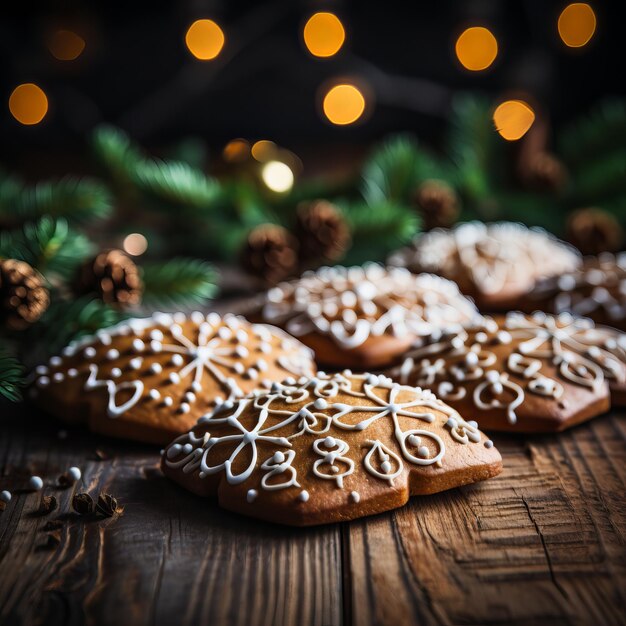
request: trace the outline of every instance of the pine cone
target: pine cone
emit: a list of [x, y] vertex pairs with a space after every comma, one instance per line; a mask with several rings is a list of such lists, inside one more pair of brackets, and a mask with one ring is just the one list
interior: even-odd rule
[[563, 188], [567, 178], [567, 172], [563, 163], [555, 156], [547, 152], [539, 151], [531, 157], [522, 169], [521, 174], [523, 179], [529, 187], [540, 191], [557, 192]]
[[457, 219], [459, 214], [458, 199], [456, 193], [446, 182], [432, 179], [433, 180], [427, 180], [418, 187], [414, 194], [414, 202], [422, 219], [422, 225], [424, 230], [430, 230], [437, 227], [450, 227]]
[[348, 225], [338, 209], [331, 203], [325, 200], [317, 200], [309, 203], [301, 203], [297, 209], [296, 233], [300, 244], [300, 257], [305, 261], [312, 261], [321, 260], [336, 261], [343, 256], [350, 243], [351, 237]]
[[264, 281], [267, 285], [273, 285], [296, 273], [298, 266], [297, 241], [291, 233], [281, 226], [272, 224], [263, 224], [254, 228], [249, 234], [241, 254], [241, 264], [248, 272]]
[[138, 305], [141, 301], [143, 286], [138, 268], [128, 255], [117, 249], [103, 250], [94, 258], [85, 263], [79, 270], [76, 282], [76, 292], [81, 293], [95, 292], [106, 304], [118, 304], [124, 306]]
[[620, 250], [623, 239], [623, 230], [614, 216], [606, 211], [598, 208], [588, 208], [575, 211], [568, 220], [567, 227], [567, 239], [578, 248], [584, 255], [595, 255], [604, 252], [614, 252]]
[[38, 320], [48, 307], [49, 303], [49, 292], [45, 286], [43, 277], [26, 262], [10, 259], [2, 259], [0, 263], [0, 324], [10, 330], [22, 330]]

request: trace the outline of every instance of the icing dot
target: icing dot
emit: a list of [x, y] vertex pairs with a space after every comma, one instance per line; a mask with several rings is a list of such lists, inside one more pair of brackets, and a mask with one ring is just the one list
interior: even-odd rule
[[150, 372], [154, 374], [158, 374], [162, 372], [162, 367], [160, 363], [155, 363], [150, 364]]
[[421, 438], [415, 434], [411, 434], [407, 439], [409, 444], [413, 446], [418, 446], [421, 442]]
[[188, 403], [184, 402], [180, 404], [180, 411], [183, 413], [188, 413], [190, 410], [190, 406]]
[[301, 502], [307, 502], [309, 499], [309, 493], [307, 490], [303, 490], [298, 496], [298, 500]]
[[100, 341], [103, 345], [110, 345], [111, 343], [111, 337], [109, 334], [105, 333], [101, 333], [97, 335]]
[[321, 398], [319, 398], [313, 404], [314, 408], [319, 409], [317, 410], [322, 410], [326, 409], [328, 405], [325, 399]]
[[61, 358], [57, 356], [54, 356], [50, 358], [49, 362], [51, 366], [53, 366], [57, 367], [61, 365], [62, 361], [62, 359]]
[[232, 332], [226, 327], [221, 327], [218, 331], [217, 333], [220, 338], [224, 340], [229, 340], [232, 336]]
[[248, 349], [243, 346], [237, 346], [234, 351], [235, 355], [241, 358], [245, 358], [249, 356], [249, 352]]
[[171, 459], [178, 455], [182, 447], [179, 443], [175, 443], [167, 450], [166, 454], [167, 458]]
[[131, 359], [129, 363], [130, 367], [134, 370], [137, 370], [141, 368], [143, 361], [144, 360], [140, 357], [136, 357], [136, 358]]
[[163, 340], [164, 337], [163, 332], [157, 329], [153, 329], [149, 334], [150, 338], [153, 340], [159, 341], [159, 342]]
[[82, 476], [82, 474], [81, 470], [77, 467], [74, 466], [69, 468], [67, 472], [67, 477], [74, 482], [76, 482], [80, 480]]
[[498, 372], [494, 370], [491, 370], [486, 373], [486, 377], [487, 381], [493, 384], [499, 381], [499, 376]]
[[88, 358], [92, 358], [96, 356], [96, 349], [92, 346], [90, 346], [84, 349], [84, 356]]
[[283, 452], [279, 451], [275, 452], [275, 453], [273, 457], [273, 461], [276, 463], [283, 463], [285, 460], [285, 456]]
[[193, 381], [191, 385], [192, 390], [197, 393], [198, 392], [202, 391], [202, 385], [197, 381]]
[[172, 317], [174, 321], [178, 324], [184, 323], [186, 320], [186, 315], [182, 312], [175, 312]]
[[39, 375], [44, 375], [48, 373], [49, 371], [48, 367], [44, 365], [40, 365], [36, 367], [35, 372]]
[[182, 449], [183, 451], [183, 453], [188, 454], [193, 450], [193, 447], [191, 443], [188, 443], [184, 445]]
[[172, 383], [176, 384], [180, 382], [180, 376], [175, 372], [171, 372], [168, 377], [169, 381]]
[[47, 386], [50, 382], [50, 379], [46, 376], [41, 376], [37, 381], [38, 386], [43, 387]]
[[328, 448], [332, 448], [336, 446], [336, 441], [333, 437], [329, 436], [325, 438], [324, 442], [324, 446]]
[[258, 359], [256, 363], [256, 368], [260, 371], [267, 371], [268, 367], [268, 366], [266, 361], [262, 359]]
[[173, 400], [171, 397], [167, 396], [163, 398], [163, 401], [164, 405], [169, 407], [173, 405]]
[[135, 338], [134, 340], [133, 338], [132, 346], [135, 351], [139, 352], [144, 350], [145, 346], [144, 342], [140, 339], [139, 338]]
[[386, 460], [382, 462], [381, 467], [382, 471], [385, 473], [390, 473], [392, 469], [392, 467], [391, 463], [387, 460]]
[[198, 325], [204, 322], [204, 316], [202, 312], [198, 311], [195, 311], [191, 313], [190, 318], [193, 323]]
[[64, 376], [62, 372], [56, 372], [53, 376], [53, 380], [56, 382], [61, 382], [64, 378]]
[[173, 354], [171, 358], [171, 363], [176, 366], [182, 366], [184, 362], [182, 355], [178, 354]]
[[158, 400], [159, 399], [161, 395], [160, 392], [156, 389], [151, 389], [149, 392], [149, 397], [154, 400]]
[[67, 373], [70, 378], [75, 378], [78, 374], [78, 370], [75, 368], [70, 368]]
[[114, 360], [118, 358], [120, 354], [118, 350], [116, 349], [109, 349], [106, 354], [106, 358], [109, 360]]
[[190, 403], [192, 403], [196, 401], [196, 397], [194, 393], [192, 392], [186, 392], [184, 395], [185, 400]]
[[351, 502], [358, 503], [360, 502], [360, 495], [358, 492], [354, 491], [352, 491], [350, 495]]
[[252, 380], [254, 380], [258, 378], [258, 374], [257, 370], [253, 369], [254, 368], [249, 368], [246, 373], [247, 377], [251, 379]]
[[484, 332], [478, 332], [475, 337], [476, 341], [480, 343], [484, 343], [488, 341], [488, 335]]
[[257, 490], [253, 489], [249, 489], [251, 490], [248, 490], [246, 498], [248, 503], [251, 503], [255, 501], [258, 495], [258, 494]]
[[156, 353], [160, 353], [162, 350], [162, 343], [158, 341], [154, 340], [150, 342], [150, 344], [151, 350]]
[[260, 352], [267, 354], [271, 352], [271, 345], [268, 343], [262, 342], [264, 343], [260, 343], [258, 348]]
[[111, 373], [112, 378], [118, 378], [122, 375], [122, 371], [120, 368], [116, 367], [114, 368], [112, 368]]
[[485, 441], [484, 446], [487, 448], [492, 448], [494, 444], [493, 445], [493, 441], [489, 439]]
[[37, 491], [42, 489], [43, 487], [43, 480], [38, 476], [32, 476], [29, 480], [28, 485], [29, 489]]
[[466, 354], [465, 360], [467, 364], [468, 365], [472, 367], [478, 365], [478, 360], [479, 362], [478, 355], [474, 352], [470, 352]]
[[429, 449], [425, 446], [420, 446], [418, 450], [418, 455], [423, 458], [427, 458], [429, 455]]
[[177, 337], [183, 334], [183, 330], [181, 326], [179, 324], [175, 324], [171, 326], [170, 331], [171, 332], [173, 336]]
[[12, 494], [7, 490], [3, 490], [0, 494], [0, 501], [7, 503], [9, 503], [10, 502], [12, 498]]

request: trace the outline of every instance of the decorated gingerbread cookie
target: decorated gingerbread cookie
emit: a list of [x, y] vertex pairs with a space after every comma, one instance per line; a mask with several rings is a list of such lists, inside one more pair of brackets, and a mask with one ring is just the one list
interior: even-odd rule
[[506, 317], [488, 318], [460, 333], [441, 334], [419, 342], [407, 355], [403, 363], [389, 372], [394, 379], [404, 384], [420, 385], [431, 389], [443, 400], [466, 416], [480, 416], [481, 425], [486, 429], [526, 432], [559, 431], [603, 413], [610, 407], [612, 395], [613, 404], [624, 404], [626, 400], [626, 335], [612, 329], [594, 326], [589, 319], [575, 319], [568, 315], [554, 316], [538, 313], [531, 315], [510, 312]]
[[188, 317], [180, 312], [173, 315], [158, 313], [147, 319], [134, 319], [70, 345], [48, 363], [37, 368], [33, 388], [36, 400], [41, 407], [70, 422], [86, 422], [94, 432], [146, 442], [165, 443], [175, 436], [189, 430], [199, 417], [211, 411], [217, 403], [235, 400], [258, 387], [269, 387], [272, 381], [288, 375], [312, 375], [316, 370], [310, 350], [278, 328], [249, 323], [239, 316], [195, 313]]
[[429, 333], [435, 328], [456, 327], [473, 319], [478, 314], [472, 303], [460, 294], [457, 287], [449, 281], [427, 274], [416, 276], [402, 268], [386, 269], [376, 264], [369, 264], [362, 267], [325, 267], [315, 272], [307, 272], [299, 280], [280, 284], [268, 292], [262, 314], [263, 321], [281, 326], [315, 351], [318, 362], [334, 367], [351, 367], [360, 371], [387, 366], [402, 354], [418, 336]]
[[582, 266], [578, 269], [544, 281], [539, 285], [538, 296], [549, 308], [557, 313], [569, 312], [575, 315], [589, 317], [599, 324], [605, 324], [626, 331], [626, 251], [617, 255], [607, 253], [594, 257], [586, 257]]
[[210, 414], [202, 418], [190, 432], [177, 438], [163, 452], [162, 469], [165, 474], [199, 496], [216, 496], [223, 508], [270, 521], [301, 526], [348, 520], [396, 508], [406, 503], [410, 495], [429, 494], [493, 477], [501, 471], [501, 457], [491, 441], [479, 431], [475, 422], [467, 421], [427, 390], [397, 384], [385, 377], [368, 374], [356, 375], [346, 371], [341, 374], [286, 379], [267, 390], [254, 392], [245, 398], [223, 404]]
[[463, 293], [473, 298], [482, 310], [507, 310], [519, 308], [521, 299], [533, 289], [537, 280], [574, 270], [580, 263], [579, 253], [540, 228], [528, 228], [520, 224], [504, 222], [488, 224], [480, 222], [467, 222], [459, 225], [452, 229], [436, 229], [417, 237], [410, 248], [399, 251], [388, 260], [391, 265], [405, 267], [415, 272], [432, 272], [456, 282]]

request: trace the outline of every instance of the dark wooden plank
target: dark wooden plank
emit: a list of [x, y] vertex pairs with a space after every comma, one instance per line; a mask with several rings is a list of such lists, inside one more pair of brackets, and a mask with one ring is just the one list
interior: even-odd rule
[[493, 436], [505, 461], [505, 472], [495, 480], [426, 498], [414, 499], [408, 506], [397, 512], [352, 524], [346, 536], [352, 585], [353, 624], [625, 624], [626, 596], [626, 426], [623, 414], [615, 413], [558, 436], [534, 437]]
[[[306, 530], [286, 528], [261, 523], [221, 511], [216, 505], [188, 494], [162, 477], [158, 468], [158, 451], [148, 447], [98, 438], [80, 429], [71, 430], [65, 440], [57, 437], [60, 425], [42, 416], [26, 414], [22, 408], [22, 415], [4, 415], [0, 427], [0, 488], [14, 490], [25, 485], [30, 475], [39, 474], [50, 484], [72, 464], [82, 468], [85, 488], [92, 494], [104, 490], [117, 496], [125, 508], [121, 518], [88, 522], [69, 512], [72, 489], [60, 490], [48, 484], [42, 493], [17, 493], [0, 518], [0, 624], [193, 624], [197, 623], [254, 625], [293, 624], [342, 624], [341, 527], [330, 526]], [[47, 535], [42, 529], [49, 519], [63, 520], [60, 545], [44, 550]], [[58, 496], [60, 509], [48, 517], [34, 515], [44, 493]], [[93, 452], [101, 447], [111, 458], [98, 461]]]

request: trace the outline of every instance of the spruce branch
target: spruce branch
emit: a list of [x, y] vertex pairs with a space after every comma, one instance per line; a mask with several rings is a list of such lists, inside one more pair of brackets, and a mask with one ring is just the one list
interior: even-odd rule
[[108, 170], [116, 181], [127, 183], [133, 181], [138, 165], [146, 160], [145, 154], [130, 140], [127, 134], [117, 127], [104, 124], [99, 126], [94, 130], [91, 143], [96, 159]]
[[37, 221], [27, 223], [20, 229], [0, 232], [0, 257], [18, 259], [26, 262], [45, 276], [49, 274], [57, 275], [66, 279], [70, 278], [78, 265], [92, 252], [93, 246], [86, 236], [70, 228], [67, 220], [60, 218], [56, 219], [50, 216], [44, 216]]
[[372, 155], [365, 165], [362, 172], [361, 192], [365, 200], [372, 205], [386, 201], [393, 202], [408, 202], [412, 193], [420, 183], [429, 178], [441, 178], [445, 176], [445, 167], [429, 152], [420, 146], [414, 138], [403, 135], [393, 137], [381, 145]]
[[216, 278], [216, 273], [212, 265], [206, 262], [195, 259], [185, 258], [176, 258], [164, 263], [151, 263], [143, 266], [143, 273], [144, 291], [143, 298], [144, 304], [151, 306], [198, 306], [204, 304], [213, 297], [217, 289], [215, 282]]
[[22, 389], [25, 385], [25, 370], [22, 364], [14, 357], [9, 355], [4, 348], [0, 346], [0, 396], [12, 402], [18, 402], [22, 400]]

